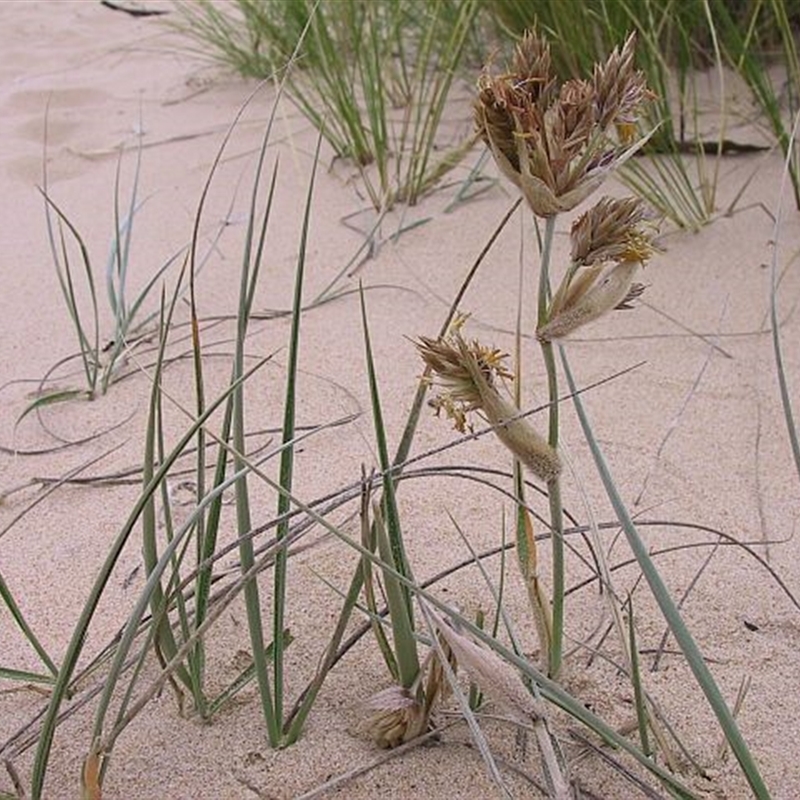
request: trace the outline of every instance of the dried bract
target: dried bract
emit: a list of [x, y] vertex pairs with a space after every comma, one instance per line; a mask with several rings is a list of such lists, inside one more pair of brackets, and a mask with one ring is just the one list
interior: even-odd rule
[[370, 699], [369, 704], [375, 711], [365, 723], [364, 729], [377, 745], [383, 749], [394, 748], [419, 736], [428, 729], [429, 719], [421, 702], [415, 698], [411, 691], [398, 686], [393, 686], [376, 694]]

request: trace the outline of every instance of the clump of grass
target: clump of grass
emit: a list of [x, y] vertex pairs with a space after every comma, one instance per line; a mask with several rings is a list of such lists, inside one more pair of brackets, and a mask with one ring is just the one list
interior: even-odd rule
[[[638, 63], [655, 93], [647, 112], [647, 127], [654, 132], [640, 159], [630, 160], [619, 173], [630, 188], [679, 227], [695, 230], [711, 221], [716, 208], [716, 189], [722, 155], [754, 146], [726, 139], [724, 83], [722, 79], [718, 107], [723, 122], [709, 140], [702, 126], [697, 73], [711, 64], [723, 78], [724, 67], [735, 70], [749, 86], [783, 152], [791, 153], [786, 119], [792, 115], [800, 95], [800, 69], [793, 37], [798, 12], [782, 0], [731, 5], [722, 0], [686, 0], [679, 2], [599, 0], [571, 4], [546, 0], [405, 0], [384, 4], [360, 4], [353, 0], [302, 0], [288, 4], [274, 0], [236, 0], [233, 13], [204, 0], [179, 4], [185, 31], [219, 60], [247, 76], [280, 75], [305, 28], [311, 29], [300, 64], [290, 79], [293, 97], [304, 114], [322, 131], [339, 156], [353, 160], [373, 207], [386, 210], [396, 201], [413, 203], [460, 159], [471, 143], [467, 140], [436, 159], [432, 151], [444, 101], [464, 61], [475, 49], [475, 41], [492, 33], [504, 40], [536, 24], [551, 34], [553, 67], [562, 78], [586, 72], [632, 29], [639, 31]], [[770, 77], [771, 52], [778, 48], [785, 67], [785, 84]], [[797, 201], [797, 164], [793, 155], [791, 173]]]
[[[87, 238], [71, 220], [49, 189], [45, 155], [42, 187], [47, 235], [55, 273], [67, 313], [71, 320], [78, 351], [55, 364], [40, 382], [37, 398], [25, 407], [18, 418], [17, 425], [30, 414], [55, 403], [78, 399], [94, 400], [106, 395], [113, 384], [134, 372], [127, 359], [130, 349], [155, 334], [158, 311], [146, 306], [170, 269], [179, 265], [186, 252], [184, 247], [165, 260], [148, 279], [138, 293], [130, 296], [131, 254], [135, 221], [145, 201], [139, 199], [142, 149], [137, 147], [134, 170], [129, 196], [125, 201], [122, 195], [123, 166], [126, 161], [126, 151], [121, 151], [117, 162], [113, 195], [113, 229], [104, 269], [100, 271]], [[64, 366], [76, 360], [80, 362], [84, 386], [55, 386]], [[108, 336], [101, 337], [102, 320], [100, 282], [101, 276], [105, 284], [107, 304], [113, 323]], [[47, 134], [45, 125], [45, 150], [47, 145]]]
[[397, 201], [412, 205], [464, 157], [473, 143], [469, 139], [444, 147], [438, 136], [444, 110], [477, 15], [478, 0], [462, 0], [431, 3], [420, 0], [399, 0], [389, 3], [364, 3], [357, 0], [296, 0], [290, 3], [249, 0], [238, 1], [235, 15], [205, 0], [179, 6], [185, 31], [224, 62], [246, 75], [263, 78], [282, 74], [302, 32], [307, 31], [297, 64], [287, 74], [289, 96], [329, 143], [338, 157], [349, 160], [356, 168], [369, 201], [378, 212], [389, 210]]

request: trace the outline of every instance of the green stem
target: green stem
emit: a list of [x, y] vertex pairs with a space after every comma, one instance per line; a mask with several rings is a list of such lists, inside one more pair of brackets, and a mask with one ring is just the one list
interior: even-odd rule
[[[563, 511], [561, 500], [560, 479], [556, 477], [548, 482], [547, 486], [549, 502], [552, 551], [552, 628], [548, 669], [551, 678], [556, 679], [561, 669], [563, 645], [565, 580], [564, 560]], [[549, 270], [556, 216], [546, 217], [542, 246], [537, 305], [539, 328], [547, 322], [550, 291]], [[542, 354], [547, 374], [549, 410], [548, 443], [557, 451], [559, 437], [558, 380], [552, 342], [541, 342]]]
[[561, 502], [560, 479], [556, 478], [548, 482], [548, 493], [550, 509], [551, 523], [552, 558], [552, 590], [553, 594], [552, 603], [552, 633], [548, 671], [551, 678], [556, 679], [561, 669], [563, 646], [565, 579], [564, 558], [563, 511]]

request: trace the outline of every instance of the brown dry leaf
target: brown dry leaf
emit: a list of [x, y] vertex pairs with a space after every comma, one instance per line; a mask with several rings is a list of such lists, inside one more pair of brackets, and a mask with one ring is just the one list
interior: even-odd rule
[[473, 681], [477, 684], [519, 722], [527, 724], [538, 717], [540, 713], [535, 700], [525, 688], [516, 670], [490, 650], [482, 648], [465, 635], [456, 631], [431, 609], [429, 612], [441, 637], [445, 640], [460, 666], [465, 670]]
[[87, 757], [84, 762], [81, 778], [82, 786], [82, 800], [102, 800], [102, 791], [100, 781], [101, 755], [93, 750]]

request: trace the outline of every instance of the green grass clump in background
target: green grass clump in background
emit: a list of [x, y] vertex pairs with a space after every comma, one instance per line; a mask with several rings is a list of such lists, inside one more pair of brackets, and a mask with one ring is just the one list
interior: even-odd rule
[[399, 202], [413, 204], [465, 155], [472, 140], [443, 144], [438, 138], [440, 122], [478, 11], [478, 0], [394, 0], [387, 2], [292, 0], [241, 0], [232, 8], [220, 8], [204, 0], [179, 6], [186, 31], [204, 45], [210, 45], [216, 57], [245, 76], [280, 79], [297, 41], [305, 33], [296, 64], [287, 77], [288, 94], [305, 116], [320, 130], [338, 157], [350, 160], [358, 171], [369, 201], [379, 213]]
[[184, 30], [214, 57], [246, 76], [280, 75], [302, 31], [310, 28], [298, 65], [289, 78], [290, 95], [309, 120], [321, 130], [338, 156], [352, 160], [371, 203], [379, 212], [399, 201], [413, 204], [459, 161], [472, 142], [468, 136], [456, 144], [436, 140], [443, 107], [456, 79], [471, 80], [476, 64], [493, 47], [502, 50], [526, 29], [536, 26], [552, 39], [555, 70], [564, 79], [584, 74], [632, 29], [639, 35], [637, 66], [644, 70], [656, 94], [647, 126], [656, 130], [642, 157], [629, 163], [621, 174], [630, 187], [681, 228], [696, 229], [708, 222], [716, 211], [716, 188], [721, 155], [755, 147], [727, 138], [725, 96], [716, 99], [722, 122], [711, 132], [703, 130], [698, 101], [697, 71], [712, 68], [720, 74], [720, 92], [724, 92], [724, 70], [740, 75], [748, 85], [779, 147], [788, 155], [796, 202], [800, 208], [798, 160], [788, 134], [800, 94], [800, 73], [794, 37], [800, 23], [799, 0], [588, 0], [577, 3], [558, 0], [296, 0], [240, 0], [226, 9], [205, 1], [180, 4]]

